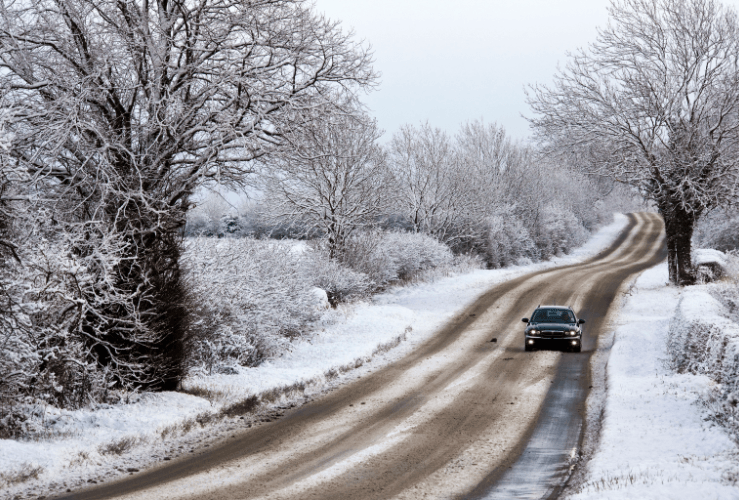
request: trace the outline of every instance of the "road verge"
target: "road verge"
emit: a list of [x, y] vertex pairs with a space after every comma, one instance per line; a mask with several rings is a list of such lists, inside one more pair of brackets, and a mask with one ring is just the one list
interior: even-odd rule
[[621, 309], [615, 319], [613, 337], [604, 337], [599, 347], [607, 356], [599, 358], [606, 376], [605, 391], [594, 391], [590, 402], [588, 444], [582, 465], [574, 475], [563, 497], [569, 500], [647, 498], [691, 499], [696, 498], [738, 498], [739, 492], [737, 486], [739, 453], [726, 428], [713, 423], [705, 406], [706, 396], [717, 390], [717, 382], [706, 374], [682, 370], [674, 363], [675, 351], [668, 348], [670, 339], [676, 337], [676, 324], [685, 325], [684, 316], [690, 314], [693, 322], [700, 315], [709, 323], [717, 310], [716, 303], [707, 308], [705, 291], [695, 287], [682, 290], [668, 286], [667, 264], [663, 263], [642, 273], [626, 291]]

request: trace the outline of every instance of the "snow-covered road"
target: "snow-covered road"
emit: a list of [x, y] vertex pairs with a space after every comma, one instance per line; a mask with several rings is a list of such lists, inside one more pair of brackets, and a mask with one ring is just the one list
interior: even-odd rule
[[[206, 422], [209, 415], [218, 413], [223, 407], [246, 396], [276, 392], [282, 395], [274, 402], [275, 412], [282, 412], [279, 408], [293, 405], [364, 376], [417, 350], [444, 325], [492, 287], [526, 274], [583, 262], [609, 247], [629, 224], [627, 216], [616, 214], [614, 222], [595, 233], [586, 244], [570, 254], [549, 261], [494, 270], [480, 270], [393, 289], [374, 298], [372, 302], [350, 304], [328, 311], [323, 327], [310, 340], [295, 343], [291, 351], [256, 368], [242, 369], [239, 374], [204, 377], [189, 380], [188, 384], [202, 389], [203, 396], [174, 392], [132, 395], [127, 404], [106, 405], [74, 411], [43, 408], [43, 418], [47, 431], [44, 439], [21, 441], [0, 439], [0, 496], [31, 498], [80, 488], [86, 485], [119, 479], [130, 474], [129, 470], [141, 470], [161, 464], [166, 457], [174, 458], [202, 450], [208, 444], [243, 428], [244, 421]], [[298, 392], [283, 391], [283, 387], [300, 387]], [[349, 366], [358, 368], [346, 371], [340, 369]], [[399, 338], [404, 340], [390, 350]], [[109, 453], [105, 450], [115, 450], [121, 453]]]
[[[357, 380], [311, 403], [284, 413], [279, 419], [242, 432], [197, 456], [175, 460], [158, 468], [68, 498], [339, 498], [445, 498], [473, 491], [476, 498], [495, 494], [494, 488], [522, 466], [531, 472], [531, 463], [541, 463], [542, 454], [530, 445], [548, 411], [563, 407], [557, 393], [576, 398], [560, 417], [562, 422], [574, 421], [573, 430], [563, 442], [556, 431], [544, 448], [563, 448], [549, 455], [549, 464], [558, 470], [579, 438], [580, 407], [587, 393], [588, 351], [592, 351], [620, 282], [661, 259], [661, 223], [654, 215], [638, 215], [638, 223], [608, 250], [590, 261], [523, 276], [493, 287], [401, 359], [381, 369], [357, 374]], [[582, 355], [555, 351], [523, 352], [520, 319], [540, 302], [571, 303], [589, 322]], [[544, 475], [527, 475], [534, 491], [552, 483], [551, 467], [543, 467]], [[579, 372], [561, 369], [579, 365]], [[499, 342], [488, 342], [493, 335]]]

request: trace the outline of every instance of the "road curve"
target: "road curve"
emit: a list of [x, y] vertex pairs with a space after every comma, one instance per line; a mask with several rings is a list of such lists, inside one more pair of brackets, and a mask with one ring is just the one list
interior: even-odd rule
[[[154, 499], [320, 499], [523, 498], [555, 498], [569, 475], [569, 458], [582, 439], [584, 404], [589, 388], [590, 358], [606, 325], [608, 312], [622, 284], [635, 274], [660, 262], [665, 257], [663, 223], [655, 213], [631, 214], [629, 224], [611, 247], [586, 262], [526, 275], [492, 288], [412, 354], [289, 413], [279, 420], [247, 430], [209, 450], [121, 480], [61, 497], [65, 500]], [[551, 351], [524, 352], [521, 317], [529, 315], [539, 303], [570, 305], [586, 320], [582, 354]]]

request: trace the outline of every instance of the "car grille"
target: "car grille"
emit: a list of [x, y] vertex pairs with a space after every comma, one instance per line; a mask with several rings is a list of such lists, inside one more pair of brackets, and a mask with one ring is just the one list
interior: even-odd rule
[[565, 332], [560, 331], [542, 330], [541, 335], [545, 337], [555, 337], [564, 336]]

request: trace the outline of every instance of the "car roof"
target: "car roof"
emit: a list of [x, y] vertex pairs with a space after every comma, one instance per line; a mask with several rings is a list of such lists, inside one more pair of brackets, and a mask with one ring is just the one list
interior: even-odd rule
[[535, 309], [545, 308], [564, 309], [568, 310], [572, 310], [573, 309], [569, 306], [548, 305], [547, 305], [540, 305]]

